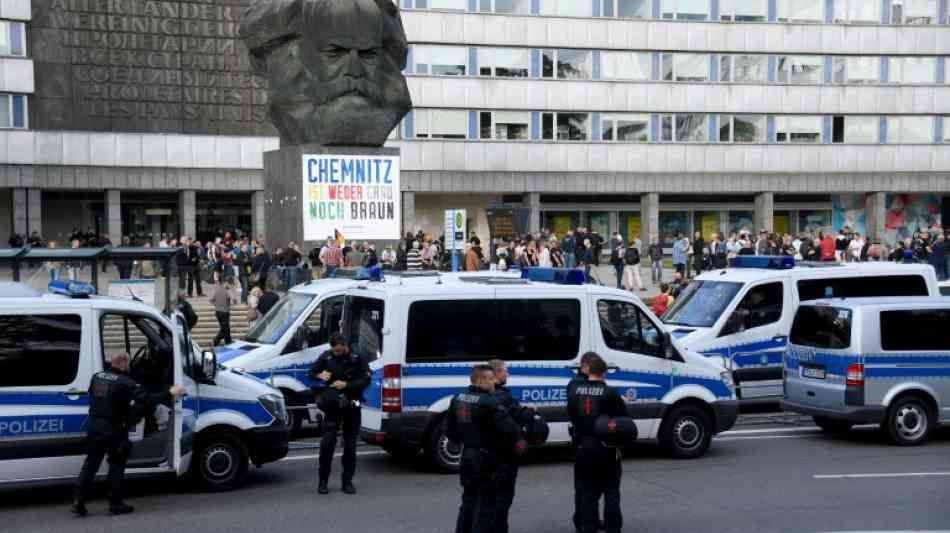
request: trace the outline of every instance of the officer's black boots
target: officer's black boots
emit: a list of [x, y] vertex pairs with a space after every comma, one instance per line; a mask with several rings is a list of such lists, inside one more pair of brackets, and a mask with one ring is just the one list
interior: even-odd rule
[[128, 514], [134, 512], [134, 507], [130, 505], [122, 503], [124, 504], [111, 505], [109, 510], [110, 514], [115, 515], [119, 515]]
[[318, 489], [318, 493], [322, 495], [328, 494], [329, 493], [328, 482], [325, 480], [320, 480], [319, 482]]
[[84, 503], [76, 501], [78, 502], [74, 502], [70, 509], [71, 513], [79, 517], [83, 517], [87, 515], [88, 511]]
[[344, 481], [343, 484], [342, 489], [344, 493], [351, 495], [356, 494], [357, 491], [355, 487], [352, 482], [353, 481]]

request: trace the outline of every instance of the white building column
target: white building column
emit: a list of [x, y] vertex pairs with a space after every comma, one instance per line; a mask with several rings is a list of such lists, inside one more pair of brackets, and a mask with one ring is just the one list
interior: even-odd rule
[[38, 189], [27, 189], [27, 203], [26, 207], [27, 221], [27, 230], [24, 234], [24, 237], [29, 237], [34, 231], [43, 236], [42, 223], [42, 190]]
[[183, 190], [179, 192], [178, 206], [179, 208], [180, 232], [182, 234], [177, 237], [186, 236], [190, 237], [196, 239], [196, 192], [193, 190]]
[[252, 224], [251, 231], [252, 238], [255, 238], [269, 246], [275, 243], [266, 243], [267, 225], [265, 200], [265, 195], [264, 191], [253, 191], [251, 195]]
[[418, 228], [416, 226], [416, 194], [413, 192], [401, 192], [402, 198], [401, 196], [402, 203], [401, 207], [402, 211], [402, 227], [400, 237], [401, 237], [408, 233], [415, 235]]
[[529, 192], [524, 194], [524, 203], [530, 210], [528, 225], [529, 233], [534, 234], [540, 232], [541, 224], [540, 193]]
[[117, 190], [107, 190], [105, 193], [105, 206], [107, 225], [107, 232], [110, 240], [114, 246], [120, 246], [122, 241], [121, 196], [121, 191]]
[[645, 250], [652, 242], [660, 240], [659, 229], [659, 193], [646, 193], [641, 196], [640, 204], [641, 222], [641, 238]]
[[877, 192], [868, 194], [866, 205], [866, 227], [867, 237], [873, 243], [883, 243], [885, 230], [886, 208], [886, 193]]
[[774, 229], [774, 193], [768, 192], [763, 192], [755, 195], [754, 204], [754, 225], [757, 232], [764, 230], [771, 233]]

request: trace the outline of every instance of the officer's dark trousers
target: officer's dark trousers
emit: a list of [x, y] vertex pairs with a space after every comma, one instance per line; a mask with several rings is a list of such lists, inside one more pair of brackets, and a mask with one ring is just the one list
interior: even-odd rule
[[519, 467], [517, 461], [512, 461], [503, 462], [498, 469], [496, 476], [496, 495], [494, 515], [494, 533], [508, 533], [509, 529], [508, 518], [515, 494], [515, 490]]
[[122, 505], [123, 501], [122, 483], [126, 464], [131, 445], [126, 434], [122, 433], [103, 433], [91, 431], [87, 438], [88, 454], [83, 464], [75, 489], [75, 498], [78, 503], [87, 501], [94, 479], [104, 457], [108, 455], [108, 478], [110, 485], [110, 502], [112, 506]]
[[[574, 513], [572, 518], [574, 526], [579, 531], [582, 527], [582, 515], [581, 517], [583, 488], [581, 482], [582, 478], [582, 474], [577, 457], [575, 457], [574, 466]], [[599, 502], [597, 502], [595, 509], [595, 513], [599, 521]], [[575, 454], [579, 454], [578, 448], [575, 446]]]
[[586, 533], [596, 533], [598, 501], [602, 495], [604, 499], [604, 520], [607, 533], [620, 533], [622, 526], [622, 517], [620, 505], [620, 485], [622, 470], [621, 464], [615, 449], [605, 447], [594, 439], [589, 438], [584, 440], [578, 451], [576, 465], [579, 470], [581, 491], [581, 532]]
[[328, 418], [325, 423], [324, 431], [322, 437], [319, 458], [319, 477], [321, 481], [328, 481], [331, 471], [331, 466], [337, 440], [337, 432], [342, 426], [343, 440], [343, 451], [342, 462], [343, 468], [342, 477], [343, 483], [352, 481], [355, 473], [357, 439], [361, 423], [361, 409], [354, 406], [340, 410], [339, 414]]
[[217, 346], [221, 340], [224, 340], [225, 344], [230, 344], [232, 341], [230, 330], [230, 313], [226, 312], [216, 311], [215, 313], [219, 326], [219, 330], [213, 340], [213, 346]]
[[479, 450], [475, 449], [463, 449], [460, 468], [460, 480], [463, 488], [462, 499], [456, 526], [456, 533], [491, 533], [493, 529], [494, 510], [496, 502], [496, 487], [495, 472], [488, 456]]

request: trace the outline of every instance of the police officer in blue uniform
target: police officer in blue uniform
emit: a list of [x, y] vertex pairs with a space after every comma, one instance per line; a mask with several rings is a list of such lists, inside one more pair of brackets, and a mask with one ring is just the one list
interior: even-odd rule
[[343, 437], [342, 476], [342, 491], [347, 494], [356, 494], [356, 489], [352, 482], [355, 474], [357, 439], [361, 424], [361, 404], [364, 400], [363, 393], [370, 383], [371, 373], [367, 362], [360, 356], [352, 353], [343, 336], [337, 332], [330, 337], [330, 349], [321, 355], [309, 371], [310, 379], [318, 383], [316, 387], [317, 403], [325, 417], [325, 425], [321, 442], [319, 458], [319, 494], [329, 494], [328, 482], [331, 471], [331, 466], [337, 440], [337, 431], [342, 428]]
[[597, 529], [597, 510], [599, 497], [604, 496], [604, 520], [607, 533], [619, 533], [622, 525], [619, 491], [622, 471], [619, 449], [606, 446], [595, 430], [595, 422], [600, 416], [628, 417], [626, 405], [618, 391], [606, 385], [604, 379], [607, 369], [604, 359], [593, 353], [588, 360], [588, 380], [575, 386], [568, 398], [568, 412], [573, 428], [573, 435], [576, 445], [575, 472], [578, 476], [581, 498], [580, 529], [582, 533], [594, 533]]
[[89, 387], [90, 406], [87, 427], [88, 454], [83, 464], [75, 489], [75, 499], [70, 511], [77, 516], [84, 516], [88, 513], [85, 504], [94, 478], [104, 457], [108, 456], [108, 478], [111, 487], [110, 500], [110, 514], [125, 514], [133, 512], [134, 508], [123, 501], [122, 483], [126, 464], [132, 446], [128, 436], [130, 426], [134, 426], [152, 409], [160, 403], [168, 405], [185, 394], [185, 389], [178, 384], [167, 390], [151, 394], [128, 375], [131, 357], [126, 353], [118, 353], [111, 358], [110, 368], [94, 375]]
[[470, 376], [471, 386], [455, 396], [451, 402], [446, 419], [446, 434], [450, 441], [461, 445], [462, 451], [460, 470], [460, 479], [463, 489], [462, 500], [456, 524], [456, 533], [492, 533], [493, 529], [494, 513], [496, 502], [496, 484], [500, 466], [499, 453], [501, 449], [514, 443], [515, 453], [522, 453], [526, 447], [524, 440], [520, 438], [520, 430], [505, 408], [500, 404], [494, 395], [495, 385], [495, 375], [491, 365], [475, 365]]

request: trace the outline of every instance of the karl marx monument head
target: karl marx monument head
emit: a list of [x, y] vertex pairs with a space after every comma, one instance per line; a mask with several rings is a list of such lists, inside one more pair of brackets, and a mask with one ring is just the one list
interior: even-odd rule
[[402, 71], [406, 66], [407, 42], [399, 11], [392, 0], [252, 0], [241, 21], [240, 34], [248, 48], [254, 71], [269, 82], [268, 112], [285, 145], [314, 144], [327, 145], [382, 146], [389, 134], [411, 107], [411, 99]]

